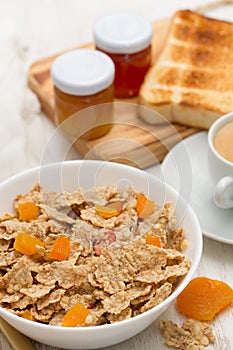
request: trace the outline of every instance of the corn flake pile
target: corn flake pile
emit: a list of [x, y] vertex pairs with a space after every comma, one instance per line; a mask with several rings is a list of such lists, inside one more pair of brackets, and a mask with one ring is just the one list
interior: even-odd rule
[[162, 333], [165, 338], [165, 343], [170, 347], [182, 350], [202, 350], [215, 340], [215, 335], [214, 337], [212, 326], [205, 322], [199, 321], [189, 318], [184, 321], [182, 326], [180, 327], [171, 321], [167, 320], [160, 320], [159, 325]]
[[93, 326], [121, 321], [142, 313], [159, 304], [171, 294], [179, 281], [189, 271], [191, 263], [181, 251], [187, 247], [183, 228], [177, 228], [173, 205], [167, 202], [161, 207], [141, 193], [136, 192], [133, 188], [121, 189], [114, 186], [92, 188], [88, 190], [78, 189], [72, 193], [46, 193], [37, 183], [28, 195], [18, 195], [14, 202], [15, 214], [6, 214], [0, 217], [0, 306], [17, 315], [35, 321], [58, 326]]

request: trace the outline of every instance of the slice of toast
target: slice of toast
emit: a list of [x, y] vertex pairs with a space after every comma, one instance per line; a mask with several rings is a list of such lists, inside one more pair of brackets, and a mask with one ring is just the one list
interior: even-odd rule
[[[139, 103], [144, 106], [151, 108], [160, 113], [171, 122], [175, 122], [194, 127], [208, 129], [211, 124], [220, 116], [226, 113], [233, 111], [233, 23], [206, 17], [189, 10], [181, 10], [176, 12], [172, 20], [167, 40], [164, 48], [158, 60], [149, 70], [141, 87], [139, 95]], [[145, 108], [141, 116], [146, 122], [153, 124], [161, 122], [161, 118], [153, 117], [151, 113], [147, 113]]]

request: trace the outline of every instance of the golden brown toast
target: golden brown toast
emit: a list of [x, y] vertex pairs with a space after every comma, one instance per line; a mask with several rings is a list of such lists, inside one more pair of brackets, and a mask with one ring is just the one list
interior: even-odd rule
[[[167, 40], [163, 51], [158, 60], [149, 70], [141, 87], [139, 95], [139, 103], [143, 105], [151, 108], [160, 113], [170, 121], [200, 128], [208, 129], [211, 124], [221, 115], [233, 111], [233, 23], [206, 17], [189, 10], [181, 10], [176, 12], [172, 20]], [[158, 122], [149, 114], [143, 113], [142, 118], [147, 122], [153, 124]]]

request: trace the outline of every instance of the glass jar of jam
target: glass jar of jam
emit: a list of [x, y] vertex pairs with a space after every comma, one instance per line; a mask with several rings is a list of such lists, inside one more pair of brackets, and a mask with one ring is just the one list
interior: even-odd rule
[[[111, 106], [114, 99], [114, 83], [115, 69], [112, 60], [104, 53], [96, 50], [86, 49], [80, 49], [67, 52], [57, 57], [53, 63], [51, 69], [51, 76], [54, 86], [55, 114], [55, 119], [56, 125], [61, 125], [63, 130], [70, 134], [89, 139], [93, 139], [102, 136], [110, 130], [112, 125], [112, 114]], [[98, 105], [98, 108], [87, 109], [89, 107]], [[105, 106], [103, 109], [99, 108], [99, 104]], [[106, 109], [106, 104], [110, 106]]]
[[93, 33], [96, 46], [96, 49], [100, 50], [110, 56], [115, 65], [115, 79], [114, 83], [115, 89], [115, 96], [120, 98], [125, 97], [130, 97], [138, 95], [140, 87], [149, 68], [151, 63], [151, 42], [153, 31], [152, 25], [148, 20], [141, 16], [133, 13], [123, 13], [119, 14], [115, 14], [103, 17], [96, 22], [93, 29]]

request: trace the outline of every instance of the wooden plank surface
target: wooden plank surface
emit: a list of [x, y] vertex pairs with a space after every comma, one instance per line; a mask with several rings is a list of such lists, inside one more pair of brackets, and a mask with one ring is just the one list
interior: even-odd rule
[[[137, 107], [137, 98], [130, 98], [126, 99], [115, 99], [116, 104], [121, 104], [114, 116], [114, 124], [110, 132], [103, 137], [90, 141], [81, 139], [77, 139], [74, 145], [81, 155], [83, 157], [87, 159], [99, 159], [124, 163], [144, 169], [157, 163], [162, 161], [169, 149], [182, 139], [198, 131], [197, 129], [187, 127], [180, 125], [170, 125], [168, 122], [161, 126], [152, 126], [145, 123], [140, 117], [136, 107], [134, 113], [128, 104], [135, 104]], [[50, 68], [53, 61], [58, 55], [54, 55], [40, 60], [36, 62], [30, 67], [28, 75], [28, 83], [31, 89], [35, 92], [39, 99], [44, 112], [52, 121], [55, 125], [53, 86], [50, 75]], [[152, 40], [152, 61], [155, 62], [161, 52], [165, 42], [169, 28], [170, 20], [165, 18], [154, 23], [154, 32]], [[94, 44], [91, 43], [81, 47], [94, 48]], [[121, 113], [118, 111], [120, 107]]]

